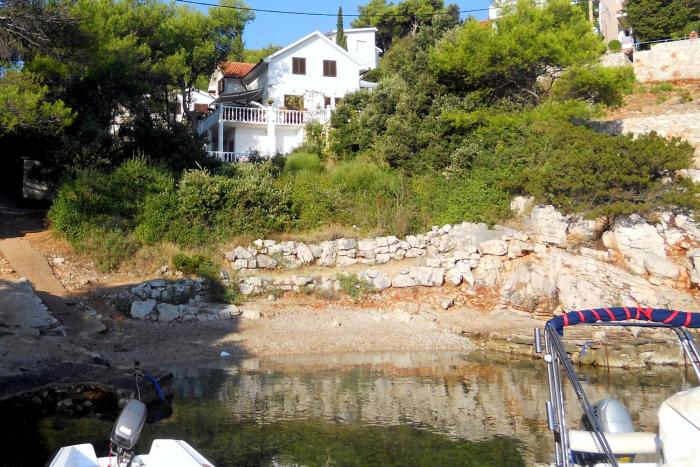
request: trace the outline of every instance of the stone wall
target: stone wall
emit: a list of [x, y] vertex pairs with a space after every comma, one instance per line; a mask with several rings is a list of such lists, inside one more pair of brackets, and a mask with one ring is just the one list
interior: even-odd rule
[[357, 240], [349, 238], [342, 238], [317, 244], [308, 244], [290, 241], [278, 242], [271, 240], [257, 240], [249, 247], [239, 246], [224, 255], [234, 270], [245, 273], [275, 269], [296, 269], [304, 266], [315, 265], [326, 267], [343, 267], [357, 264], [372, 265], [379, 265], [408, 258], [416, 258], [441, 254], [459, 250], [466, 245], [474, 247], [481, 242], [515, 234], [508, 229], [489, 230], [485, 224], [474, 224], [465, 222], [461, 224], [434, 226], [431, 231], [423, 234], [410, 235], [402, 239], [392, 236], [379, 237]]
[[[617, 219], [612, 226], [602, 220], [586, 220], [563, 215], [551, 206], [532, 206], [531, 200], [516, 197], [511, 206], [519, 216], [519, 228], [467, 223], [435, 227], [429, 232], [404, 238], [380, 237], [359, 240], [343, 238], [318, 244], [257, 240], [249, 247], [238, 247], [225, 256], [239, 271], [238, 284], [243, 295], [272, 293], [277, 290], [298, 292], [316, 290], [341, 290], [339, 275], [353, 272], [376, 292], [391, 288], [432, 287], [460, 288], [473, 294], [477, 287], [490, 287], [499, 295], [498, 308], [520, 311], [546, 319], [561, 311], [606, 306], [643, 306], [695, 310], [700, 304], [700, 226], [686, 215], [679, 213], [656, 213], [654, 224], [636, 215]], [[132, 318], [166, 322], [233, 318], [240, 315], [244, 318], [256, 320], [259, 316], [246, 317], [246, 308], [210, 303], [205, 283], [200, 280], [153, 280], [133, 288], [129, 294]], [[264, 270], [270, 268], [293, 268], [295, 273]], [[452, 303], [440, 305], [447, 310]]]
[[662, 81], [700, 79], [700, 41], [696, 39], [685, 40], [656, 44], [647, 51], [639, 51], [634, 54], [634, 69], [637, 80], [643, 83]]
[[[359, 271], [358, 276], [378, 291], [390, 288], [421, 287], [460, 287], [487, 286], [499, 289], [500, 307], [520, 310], [543, 317], [550, 317], [559, 310], [619, 305], [639, 305], [695, 310], [699, 304], [695, 297], [700, 279], [700, 227], [683, 214], [660, 213], [656, 224], [652, 225], [638, 216], [621, 218], [606, 232], [604, 221], [582, 220], [563, 216], [551, 206], [535, 206], [523, 220], [522, 231], [497, 226], [491, 229], [482, 224], [462, 224], [434, 229], [431, 234], [416, 236], [421, 242], [419, 259], [401, 269], [374, 267]], [[320, 274], [276, 275], [255, 274], [240, 278], [241, 291], [245, 294], [258, 294], [273, 289], [296, 291], [304, 289], [339, 289], [337, 275], [345, 270], [335, 262], [336, 268]], [[376, 245], [376, 239], [353, 241], [342, 239], [326, 244], [326, 251], [335, 251], [337, 257], [350, 258], [357, 262], [376, 260], [360, 253], [374, 250], [359, 249], [359, 245]], [[408, 240], [391, 239], [391, 244], [400, 246]], [[514, 209], [523, 208], [521, 199], [514, 202]], [[257, 250], [247, 249], [251, 256]], [[402, 261], [391, 257], [388, 261]]]
[[231, 319], [241, 315], [242, 311], [235, 305], [207, 303], [209, 289], [203, 280], [199, 279], [195, 280], [186, 279], [175, 281], [169, 281], [162, 279], [157, 279], [142, 283], [132, 289], [128, 298], [131, 303], [130, 308], [130, 316], [135, 319], [156, 321], [160, 322], [187, 321], [204, 321], [218, 319]]

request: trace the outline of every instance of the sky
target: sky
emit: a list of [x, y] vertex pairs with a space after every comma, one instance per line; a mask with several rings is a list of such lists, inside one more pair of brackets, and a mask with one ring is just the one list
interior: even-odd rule
[[[336, 29], [336, 16], [338, 6], [342, 6], [345, 19], [345, 27], [348, 28], [353, 18], [346, 15], [357, 14], [357, 6], [366, 4], [370, 0], [336, 0], [331, 2], [314, 0], [246, 0], [247, 5], [254, 8], [331, 13], [335, 16], [328, 17], [287, 15], [257, 12], [255, 20], [247, 25], [244, 34], [244, 40], [248, 49], [260, 48], [269, 44], [287, 45], [315, 30], [325, 32]], [[461, 10], [487, 8], [491, 4], [491, 0], [470, 0], [452, 1], [446, 0], [446, 4], [457, 3]], [[479, 19], [487, 18], [487, 11], [472, 13]], [[213, 0], [206, 0], [208, 2], [217, 3]]]

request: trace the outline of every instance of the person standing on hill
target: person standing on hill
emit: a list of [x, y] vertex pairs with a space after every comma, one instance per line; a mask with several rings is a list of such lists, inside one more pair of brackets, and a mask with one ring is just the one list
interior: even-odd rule
[[625, 30], [624, 35], [621, 41], [621, 50], [624, 55], [631, 61], [633, 61], [634, 49], [634, 39], [630, 34], [629, 30]]

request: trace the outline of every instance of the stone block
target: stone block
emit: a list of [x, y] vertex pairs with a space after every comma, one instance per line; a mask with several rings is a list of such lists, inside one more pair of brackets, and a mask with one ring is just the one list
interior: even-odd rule
[[373, 251], [377, 247], [377, 243], [375, 240], [371, 239], [363, 239], [365, 240], [360, 240], [359, 239], [357, 248], [360, 252], [360, 253], [364, 252]]
[[274, 269], [277, 267], [278, 263], [276, 259], [270, 256], [263, 254], [258, 254], [256, 257], [257, 267], [263, 269]]
[[328, 241], [321, 243], [322, 252], [318, 262], [318, 264], [322, 266], [331, 267], [336, 264], [337, 255], [337, 251], [333, 243], [333, 242]]
[[398, 288], [411, 287], [416, 286], [417, 282], [408, 274], [397, 274], [392, 279], [392, 287]]
[[253, 320], [251, 321], [260, 320], [261, 318], [261, 313], [259, 310], [255, 309], [243, 309], [243, 310], [240, 316], [244, 319], [247, 320]]
[[300, 261], [304, 264], [312, 264], [315, 258], [313, 253], [309, 247], [306, 244], [300, 243], [296, 247], [296, 254]]
[[131, 307], [130, 314], [132, 318], [141, 320], [149, 318], [154, 309], [156, 305], [156, 299], [148, 299], [146, 300], [136, 301], [132, 302]]
[[456, 268], [449, 269], [446, 274], [446, 278], [447, 282], [455, 286], [459, 286], [462, 282], [463, 278], [462, 273], [459, 269], [455, 267]]
[[357, 244], [356, 240], [352, 239], [345, 238], [341, 238], [335, 241], [335, 246], [336, 246], [338, 250], [349, 250], [357, 248]]
[[320, 245], [314, 244], [310, 244], [309, 247], [313, 254], [314, 258], [319, 259], [322, 255], [323, 249]]
[[420, 266], [414, 266], [409, 269], [409, 275], [413, 278], [417, 285], [428, 286], [439, 286], [444, 283], [445, 271], [443, 268], [436, 268]]
[[232, 262], [238, 259], [244, 259], [246, 260], [254, 258], [254, 253], [246, 248], [241, 246], [238, 246], [226, 254], [225, 256], [227, 260]]
[[345, 256], [338, 256], [336, 260], [336, 265], [340, 267], [353, 265], [358, 263], [358, 261], [355, 257]]
[[481, 242], [478, 246], [478, 251], [483, 255], [487, 255], [502, 256], [507, 254], [508, 250], [508, 246], [506, 242], [502, 240], [498, 239], [494, 239]]
[[158, 322], [170, 322], [180, 318], [180, 310], [178, 305], [174, 305], [166, 303], [161, 303], [157, 306], [158, 312]]
[[381, 254], [377, 254], [375, 259], [377, 264], [384, 264], [390, 262], [391, 258], [391, 254], [389, 253], [383, 253]]

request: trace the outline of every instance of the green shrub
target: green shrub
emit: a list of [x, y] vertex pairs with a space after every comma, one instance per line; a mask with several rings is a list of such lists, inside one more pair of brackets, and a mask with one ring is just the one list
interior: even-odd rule
[[556, 99], [560, 100], [579, 99], [594, 103], [599, 103], [609, 107], [618, 107], [622, 105], [624, 95], [632, 92], [635, 77], [632, 67], [605, 67], [597, 65], [591, 66], [573, 67], [567, 70], [560, 79], [555, 82], [553, 89], [553, 94]]
[[511, 195], [504, 187], [501, 179], [509, 174], [492, 170], [480, 168], [463, 175], [447, 179], [441, 174], [434, 174], [416, 178], [413, 183], [417, 198], [416, 205], [426, 211], [422, 223], [426, 226], [436, 224], [457, 223], [465, 221], [472, 222], [482, 222], [492, 225], [507, 218], [511, 215], [510, 204]]
[[285, 172], [293, 174], [300, 171], [319, 172], [323, 169], [320, 158], [318, 154], [300, 151], [298, 151], [289, 155], [285, 163]]
[[400, 235], [407, 233], [413, 225], [413, 218], [409, 185], [406, 181], [406, 177], [396, 170], [381, 167], [374, 163], [359, 159], [357, 160], [341, 162], [321, 173], [300, 172], [286, 178], [291, 188], [292, 205], [297, 228], [304, 230], [314, 229], [330, 223], [353, 225], [366, 230], [377, 230], [390, 232]]
[[135, 236], [141, 241], [147, 244], [154, 244], [164, 239], [172, 239], [184, 237], [184, 233], [178, 231], [183, 225], [179, 222], [178, 213], [177, 194], [173, 187], [158, 193], [152, 194], [146, 197], [134, 231]]
[[618, 53], [621, 52], [621, 43], [618, 39], [614, 39], [608, 42], [608, 50], [614, 53]]
[[690, 145], [677, 139], [669, 141], [653, 133], [636, 138], [601, 134], [581, 126], [567, 124], [550, 128], [551, 137], [567, 144], [555, 146], [535, 154], [529, 165], [522, 173], [523, 189], [534, 196], [540, 202], [551, 203], [566, 212], [581, 212], [590, 216], [627, 214], [665, 207], [670, 195], [684, 188], [680, 185], [666, 182], [664, 178], [672, 176], [674, 172], [690, 165], [693, 151]]
[[170, 174], [149, 164], [145, 159], [137, 158], [126, 162], [111, 172], [88, 170], [79, 172], [75, 178], [62, 185], [48, 214], [52, 227], [73, 242], [79, 242], [84, 235], [96, 228], [105, 229], [118, 228], [126, 232], [131, 231], [148, 197], [172, 188], [173, 180]]
[[370, 282], [360, 278], [355, 274], [340, 274], [336, 277], [340, 284], [341, 289], [355, 301], [365, 297], [375, 290]]
[[303, 152], [307, 152], [315, 154], [325, 154], [327, 149], [327, 133], [323, 125], [318, 122], [310, 122], [305, 125], [304, 132], [305, 136], [304, 141], [299, 150]]
[[80, 251], [84, 251], [89, 253], [91, 258], [95, 263], [101, 272], [109, 272], [118, 268], [120, 264], [133, 256], [138, 250], [140, 246], [138, 242], [133, 236], [118, 229], [110, 230], [106, 230], [95, 228], [86, 233], [76, 245]]
[[150, 198], [151, 204], [146, 210], [161, 221], [142, 221], [149, 227], [144, 229], [142, 235], [149, 238], [156, 233], [167, 229], [164, 237], [183, 245], [195, 245], [209, 243], [237, 235], [249, 233], [261, 236], [269, 232], [282, 229], [291, 223], [291, 201], [288, 187], [284, 184], [277, 186], [266, 165], [248, 164], [239, 168], [237, 175], [230, 177], [214, 175], [205, 170], [193, 170], [184, 173], [175, 193], [175, 208], [165, 215], [159, 212], [158, 207], [162, 205], [172, 206], [172, 194], [165, 199], [158, 197]]
[[661, 93], [670, 92], [674, 90], [674, 88], [672, 84], [667, 82], [663, 82], [654, 85], [650, 87], [650, 92], [654, 94], [659, 94]]
[[196, 254], [191, 256], [179, 253], [172, 257], [172, 262], [175, 269], [187, 274], [196, 275], [204, 279], [206, 284], [209, 288], [212, 302], [241, 304], [242, 298], [236, 276], [230, 277], [228, 285], [223, 282], [221, 278], [219, 269], [211, 259], [205, 256]]
[[202, 255], [195, 255], [191, 256], [179, 253], [173, 256], [172, 261], [173, 265], [176, 270], [181, 271], [186, 274], [197, 274], [202, 272], [200, 271], [210, 272], [213, 264], [210, 259]]

